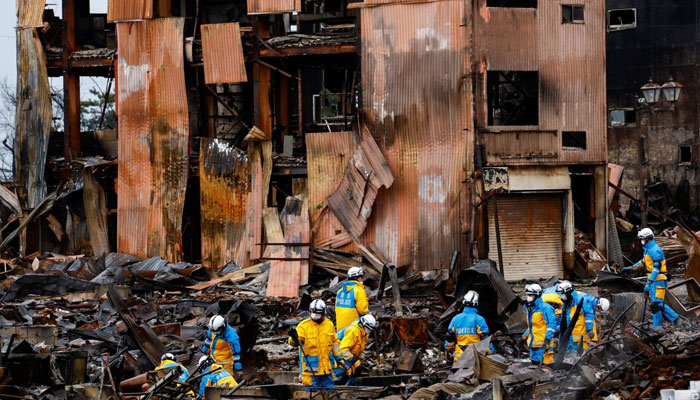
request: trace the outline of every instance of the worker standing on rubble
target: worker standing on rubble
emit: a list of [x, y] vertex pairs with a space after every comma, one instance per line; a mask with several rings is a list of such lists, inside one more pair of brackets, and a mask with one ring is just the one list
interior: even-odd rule
[[361, 267], [351, 267], [348, 271], [348, 279], [337, 293], [335, 305], [336, 321], [336, 326], [337, 330], [342, 330], [363, 315], [369, 312], [367, 296], [364, 286], [362, 282], [365, 270]]
[[531, 362], [536, 365], [544, 362], [544, 354], [546, 349], [554, 339], [556, 321], [555, 316], [554, 309], [542, 300], [542, 288], [537, 284], [528, 284], [525, 288], [528, 328], [522, 336], [522, 340], [526, 340], [529, 349]]
[[655, 242], [653, 231], [649, 228], [643, 228], [638, 233], [637, 237], [641, 242], [644, 254], [642, 259], [633, 265], [622, 269], [623, 272], [628, 271], [635, 271], [641, 269], [643, 265], [648, 272], [647, 281], [644, 290], [649, 296], [650, 300], [650, 307], [653, 317], [653, 327], [661, 327], [663, 324], [663, 317], [666, 317], [671, 323], [675, 323], [679, 315], [664, 303], [667, 284], [665, 256], [660, 246]]
[[202, 348], [202, 352], [212, 358], [214, 362], [224, 367], [229, 374], [234, 375], [234, 369], [239, 372], [242, 368], [240, 360], [241, 349], [239, 336], [234, 328], [227, 324], [225, 318], [220, 315], [215, 315], [210, 320], [205, 342]]
[[[560, 296], [554, 292], [549, 292], [545, 289], [541, 297], [544, 302], [553, 308], [555, 316], [555, 322], [554, 329], [555, 327], [554, 337], [558, 336], [560, 324], [563, 302]], [[551, 339], [545, 350], [543, 361], [544, 364], [552, 364], [554, 361], [554, 356], [556, 341]], [[552, 287], [556, 289], [556, 285]]]
[[[477, 308], [479, 300], [479, 296], [477, 292], [469, 290], [464, 296], [463, 301], [464, 307], [463, 311], [452, 319], [448, 327], [446, 340], [444, 344], [444, 348], [447, 353], [454, 349], [453, 364], [459, 360], [467, 347], [472, 344], [476, 343], [489, 334], [489, 328], [484, 318], [478, 314]], [[492, 344], [489, 344], [488, 353], [494, 353], [495, 351]]]
[[[379, 325], [374, 316], [368, 313], [362, 316], [347, 327], [336, 334], [340, 343], [339, 348], [340, 352], [340, 356], [336, 359], [343, 375], [347, 376], [346, 386], [351, 386], [355, 384], [358, 369], [364, 357], [363, 353], [365, 349], [370, 335]], [[341, 379], [341, 374], [336, 374], [336, 379]]]
[[[221, 365], [215, 362], [214, 363], [205, 368], [203, 372], [204, 374], [201, 378], [198, 395], [204, 400], [204, 393], [207, 386], [224, 386], [233, 387], [237, 386], [237, 382], [229, 372]], [[201, 357], [197, 365], [200, 366], [210, 357], [205, 355]]]
[[290, 330], [289, 344], [299, 347], [300, 376], [302, 384], [306, 386], [307, 391], [313, 391], [321, 389], [330, 389], [334, 388], [333, 363], [331, 357], [338, 359], [340, 354], [336, 332], [332, 322], [325, 318], [326, 306], [323, 300], [317, 299], [311, 302], [309, 310], [311, 317], [301, 321], [295, 329]]
[[[583, 349], [587, 349], [589, 341], [595, 338], [594, 322], [595, 320], [595, 307], [591, 301], [586, 301], [585, 294], [579, 291], [575, 291], [571, 282], [565, 280], [558, 283], [557, 288], [557, 293], [561, 298], [563, 303], [562, 310], [561, 327], [566, 321], [566, 327], [570, 326], [578, 305], [581, 304], [582, 310], [580, 311], [570, 337], [567, 351], [575, 351], [581, 345]], [[560, 335], [565, 334], [565, 329], [560, 329]]]

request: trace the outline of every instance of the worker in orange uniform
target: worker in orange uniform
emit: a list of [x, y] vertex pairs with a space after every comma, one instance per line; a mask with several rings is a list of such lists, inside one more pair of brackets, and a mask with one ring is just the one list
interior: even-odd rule
[[362, 282], [365, 270], [361, 267], [351, 267], [348, 271], [348, 279], [337, 293], [335, 305], [336, 321], [336, 327], [338, 331], [342, 330], [363, 315], [369, 312], [367, 296], [364, 286]]
[[[449, 352], [454, 347], [453, 363], [457, 362], [467, 347], [471, 344], [476, 343], [489, 334], [489, 328], [484, 318], [478, 314], [477, 308], [479, 300], [479, 296], [477, 292], [469, 290], [464, 296], [463, 300], [464, 308], [462, 312], [454, 317], [448, 326], [447, 337], [444, 346], [445, 350]], [[495, 352], [492, 344], [489, 344], [489, 353]]]
[[[344, 374], [348, 376], [346, 385], [350, 386], [354, 385], [356, 381], [357, 369], [361, 364], [361, 362], [364, 358], [363, 353], [365, 349], [370, 335], [379, 325], [374, 316], [368, 313], [362, 316], [337, 334], [339, 342], [340, 356], [337, 360]], [[341, 379], [337, 375], [336, 378]]]

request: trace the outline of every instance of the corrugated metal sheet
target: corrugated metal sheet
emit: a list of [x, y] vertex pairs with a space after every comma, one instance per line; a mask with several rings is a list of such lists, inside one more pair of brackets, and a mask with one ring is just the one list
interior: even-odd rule
[[118, 49], [118, 119], [119, 123], [118, 206], [118, 221], [117, 232], [118, 250], [143, 257], [159, 256], [171, 262], [180, 261], [182, 257], [181, 240], [181, 226], [187, 175], [188, 119], [183, 56], [184, 18], [161, 18], [151, 21], [117, 23]]
[[245, 256], [241, 253], [247, 249], [247, 240], [246, 221], [248, 192], [250, 188], [250, 168], [247, 155], [226, 142], [218, 139], [201, 138], [200, 147], [200, 191], [201, 237], [202, 264], [209, 268], [222, 268], [227, 262], [232, 261], [238, 265], [242, 265]]
[[41, 27], [43, 24], [43, 13], [45, 6], [45, 0], [15, 0], [18, 19], [18, 26], [22, 28], [27, 27]]
[[[539, 131], [555, 130], [558, 136], [549, 152], [558, 154], [557, 158], [505, 159], [490, 156], [487, 161], [492, 164], [544, 164], [605, 163], [607, 153], [606, 134], [607, 117], [605, 105], [605, 30], [601, 28], [605, 23], [605, 1], [585, 2], [585, 24], [561, 24], [561, 4], [570, 4], [565, 0], [538, 2], [537, 9], [499, 8], [486, 8], [486, 0], [479, 0], [479, 11], [475, 23], [475, 46], [482, 76], [478, 79], [477, 124], [480, 128], [486, 127], [486, 101], [485, 76], [486, 70], [539, 71]], [[561, 131], [587, 131], [586, 150], [561, 150]]]
[[[48, 78], [45, 54], [36, 28], [17, 29], [17, 73], [14, 154], [14, 181], [18, 189], [20, 203], [30, 208], [38, 207], [46, 197], [47, 193], [45, 177], [45, 168], [52, 117], [51, 96]], [[36, 14], [27, 8], [25, 14]]]
[[201, 30], [202, 46], [205, 81], [206, 84], [247, 82], [245, 63], [241, 39], [239, 23], [214, 24], [201, 25]]
[[411, 265], [413, 269], [422, 270], [448, 267], [454, 250], [461, 252], [458, 264], [464, 266], [467, 260], [468, 240], [464, 234], [469, 216], [467, 185], [462, 183], [466, 178], [466, 171], [472, 169], [471, 120], [467, 105], [471, 103], [471, 86], [462, 82], [470, 69], [467, 57], [469, 4], [462, 1], [452, 0], [427, 3], [386, 5], [361, 9], [362, 27], [361, 42], [363, 79], [362, 83], [363, 121], [369, 128], [395, 176], [395, 182], [389, 190], [380, 192], [373, 208], [373, 214], [361, 240], [368, 244], [374, 242], [383, 253], [399, 265]]
[[102, 187], [89, 169], [84, 169], [82, 174], [84, 183], [83, 192], [83, 201], [88, 229], [90, 236], [90, 241], [92, 248], [92, 254], [98, 258], [110, 252], [109, 243], [107, 217], [107, 208], [105, 194]]
[[[342, 225], [328, 207], [327, 198], [335, 190], [342, 179], [349, 160], [354, 153], [356, 148], [357, 138], [354, 132], [323, 132], [319, 133], [309, 133], [305, 135], [308, 178], [309, 210], [309, 215], [312, 232], [312, 240], [314, 244], [327, 242], [339, 234], [346, 233]], [[350, 251], [357, 251], [352, 244], [343, 249]]]
[[149, 19], [153, 18], [153, 0], [109, 0], [107, 18], [108, 22], [127, 21], [134, 20]]
[[[499, 222], [504, 266], [504, 276], [506, 280], [518, 280], [526, 278], [537, 278], [553, 276], [563, 276], [563, 223], [562, 196], [555, 194], [521, 195], [512, 194], [498, 197]], [[489, 202], [488, 208], [489, 218], [489, 259], [498, 260], [493, 209], [493, 203]]]
[[249, 15], [258, 14], [271, 14], [291, 12], [296, 11], [301, 12], [301, 0], [247, 0], [247, 12]]
[[482, 132], [481, 136], [482, 141], [486, 148], [489, 160], [500, 160], [508, 163], [512, 162], [517, 163], [523, 160], [545, 162], [549, 160], [556, 160], [559, 154], [558, 150], [559, 146], [559, 134], [555, 131], [551, 132], [529, 131], [519, 131], [517, 132], [506, 132], [492, 133]]

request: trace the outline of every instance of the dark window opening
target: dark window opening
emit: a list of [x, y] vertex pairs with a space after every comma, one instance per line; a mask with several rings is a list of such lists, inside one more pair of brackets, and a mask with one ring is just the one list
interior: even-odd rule
[[679, 146], [679, 162], [682, 163], [688, 163], [692, 161], [692, 147], [690, 146]]
[[623, 30], [628, 29], [632, 29], [636, 28], [636, 9], [626, 9], [608, 10], [608, 30], [611, 31]]
[[487, 71], [487, 80], [488, 124], [497, 126], [520, 125], [538, 125], [538, 72], [534, 71]]
[[537, 0], [487, 0], [487, 7], [499, 7], [520, 8], [537, 8]]
[[569, 149], [586, 150], [586, 131], [562, 131], [562, 147], [565, 149]]
[[636, 125], [636, 111], [633, 109], [613, 109], [609, 111], [610, 123], [610, 127], [627, 126], [632, 126]]
[[584, 5], [562, 5], [562, 23], [584, 23]]

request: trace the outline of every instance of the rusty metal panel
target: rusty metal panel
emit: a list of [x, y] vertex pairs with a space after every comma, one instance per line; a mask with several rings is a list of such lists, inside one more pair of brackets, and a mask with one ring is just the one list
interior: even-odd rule
[[107, 22], [129, 21], [147, 19], [153, 18], [153, 0], [109, 0], [108, 5]]
[[117, 23], [118, 46], [118, 90], [119, 152], [118, 175], [119, 182], [117, 239], [119, 251], [143, 257], [159, 256], [171, 262], [180, 261], [182, 257], [181, 240], [181, 226], [187, 175], [188, 117], [184, 77], [183, 36], [184, 18], [161, 18], [155, 20]]
[[[18, 189], [20, 204], [30, 208], [35, 208], [45, 199], [47, 192], [45, 177], [45, 169], [52, 118], [51, 97], [44, 51], [36, 29], [32, 28], [18, 28], [17, 33], [17, 70], [14, 154], [14, 182]], [[37, 14], [28, 7], [23, 9], [23, 14], [32, 15]], [[37, 7], [42, 4], [34, 1], [33, 6]]]
[[202, 263], [205, 267], [216, 269], [225, 266], [230, 260], [240, 266], [243, 262], [241, 250], [246, 248], [247, 240], [246, 221], [248, 193], [250, 188], [250, 167], [246, 153], [219, 139], [201, 138], [200, 147], [200, 187], [201, 243]]
[[108, 235], [107, 212], [107, 208], [105, 194], [102, 187], [90, 170], [86, 168], [82, 173], [84, 185], [83, 190], [83, 199], [86, 221], [90, 238], [90, 242], [92, 249], [92, 254], [98, 258], [110, 252]]
[[[511, 195], [498, 196], [499, 223], [501, 239], [505, 279], [513, 281], [528, 278], [537, 278], [553, 276], [562, 276], [563, 272], [562, 254], [563, 250], [563, 225], [562, 196], [557, 194], [527, 195]], [[498, 260], [493, 210], [493, 205], [490, 201], [488, 206], [489, 222], [489, 259]]]
[[22, 28], [31, 27], [39, 27], [43, 26], [43, 13], [45, 6], [45, 0], [16, 0], [16, 7], [18, 19], [18, 26]]
[[470, 69], [467, 51], [469, 31], [466, 21], [470, 20], [470, 6], [462, 1], [451, 0], [425, 3], [393, 4], [363, 8], [361, 12], [362, 24], [361, 40], [362, 62], [363, 122], [369, 128], [395, 176], [395, 182], [388, 191], [380, 191], [373, 208], [372, 215], [361, 241], [367, 244], [374, 242], [384, 254], [398, 265], [410, 265], [415, 271], [449, 267], [453, 251], [459, 251], [458, 266], [466, 264], [469, 242], [463, 233], [468, 214], [468, 191], [463, 182], [471, 169], [473, 132], [467, 105], [471, 103], [471, 86], [462, 80]]
[[271, 14], [292, 12], [294, 11], [301, 12], [301, 0], [247, 0], [247, 12], [249, 15], [260, 14]]
[[475, 44], [477, 52], [485, 59], [489, 70], [519, 70], [530, 71], [537, 70], [538, 65], [537, 58], [538, 43], [536, 39], [537, 29], [537, 13], [535, 9], [523, 8], [495, 7], [481, 7], [478, 21], [482, 22], [475, 25]]
[[234, 23], [216, 24], [207, 24], [201, 26], [202, 47], [205, 79], [205, 84], [228, 83], [235, 83], [246, 82], [247, 78], [240, 31], [239, 22]]
[[545, 132], [539, 131], [509, 131], [505, 132], [482, 132], [481, 137], [487, 152], [487, 158], [489, 165], [509, 164], [509, 165], [523, 161], [530, 162], [546, 163], [548, 161], [555, 161], [559, 155], [558, 149], [559, 141], [559, 137], [556, 131]]

